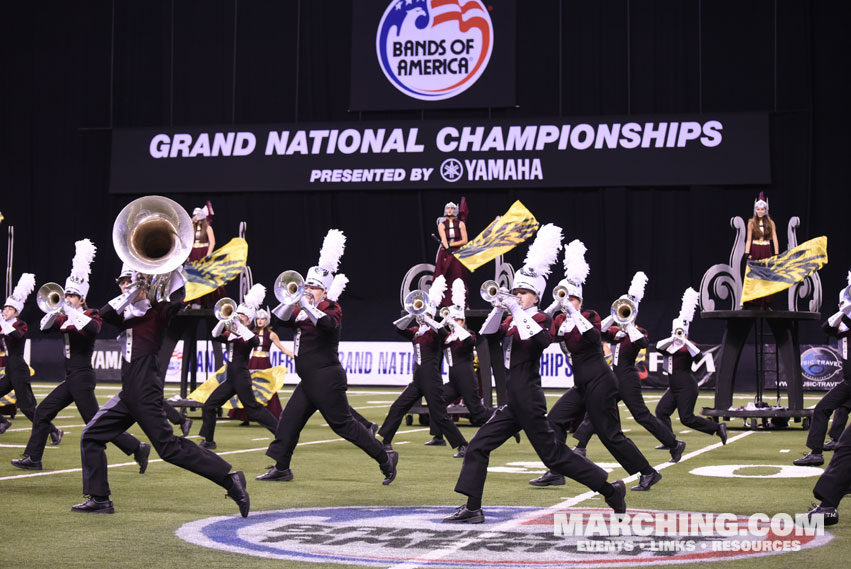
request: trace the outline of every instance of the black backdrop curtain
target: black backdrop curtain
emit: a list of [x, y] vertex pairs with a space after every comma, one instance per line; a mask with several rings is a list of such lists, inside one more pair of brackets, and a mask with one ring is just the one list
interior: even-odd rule
[[[772, 184], [766, 189], [784, 248], [788, 217], [800, 215], [799, 241], [827, 233], [831, 262], [821, 273], [825, 288], [825, 312], [832, 309], [849, 265], [848, 162], [849, 37], [845, 30], [844, 3], [765, 0], [557, 1], [518, 2], [518, 104], [517, 108], [355, 113], [347, 112], [352, 10], [363, 0], [232, 0], [102, 1], [7, 3], [1, 25], [0, 58], [5, 80], [0, 93], [0, 210], [16, 229], [15, 278], [23, 271], [36, 272], [38, 283], [66, 278], [75, 240], [90, 236], [100, 248], [93, 270], [90, 298], [95, 306], [113, 296], [119, 264], [109, 237], [114, 217], [130, 197], [108, 195], [110, 128], [270, 122], [385, 120], [451, 117], [521, 117], [645, 113], [762, 111], [771, 113]], [[634, 270], [644, 270], [651, 277], [640, 319], [656, 337], [667, 334], [684, 288], [698, 285], [706, 267], [727, 261], [734, 235], [728, 224], [731, 215], [750, 216], [758, 187], [694, 187], [466, 191], [471, 237], [518, 198], [542, 221], [561, 224], [568, 239], [580, 238], [588, 245], [591, 275], [586, 286], [586, 304], [604, 313], [613, 299], [626, 290]], [[393, 339], [389, 323], [398, 313], [399, 283], [410, 265], [434, 259], [436, 244], [429, 236], [445, 202], [460, 200], [461, 194], [436, 191], [254, 193], [170, 196], [190, 210], [211, 198], [217, 213], [214, 226], [219, 244], [236, 235], [239, 221], [248, 221], [249, 259], [256, 280], [269, 286], [281, 269], [305, 270], [316, 261], [323, 234], [333, 226], [344, 230], [350, 239], [341, 269], [352, 279], [344, 298], [347, 339]], [[693, 336], [700, 342], [718, 342], [721, 330], [705, 321], [693, 327]], [[40, 315], [31, 301], [23, 316], [34, 324]], [[493, 274], [488, 265], [474, 275], [474, 285]], [[526, 251], [523, 247], [507, 257], [517, 265]], [[803, 339], [823, 339], [813, 326]]]

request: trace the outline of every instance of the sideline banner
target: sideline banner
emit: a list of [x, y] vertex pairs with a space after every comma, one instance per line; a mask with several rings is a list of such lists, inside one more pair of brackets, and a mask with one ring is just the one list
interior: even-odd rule
[[718, 114], [696, 115], [642, 115], [594, 117], [543, 117], [534, 119], [488, 120], [481, 119], [372, 122], [311, 123], [152, 129], [114, 129], [112, 137], [110, 193], [147, 193], [299, 191], [318, 189], [418, 190], [427, 189], [635, 186], [763, 184], [770, 182], [768, 113]]

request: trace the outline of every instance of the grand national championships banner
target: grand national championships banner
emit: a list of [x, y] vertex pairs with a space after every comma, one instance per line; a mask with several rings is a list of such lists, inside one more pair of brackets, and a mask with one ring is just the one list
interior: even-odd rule
[[608, 116], [497, 120], [426, 120], [420, 121], [319, 123], [154, 129], [115, 129], [113, 133], [110, 193], [134, 193], [280, 191], [367, 189], [430, 189], [766, 184], [770, 182], [769, 121], [766, 113]]

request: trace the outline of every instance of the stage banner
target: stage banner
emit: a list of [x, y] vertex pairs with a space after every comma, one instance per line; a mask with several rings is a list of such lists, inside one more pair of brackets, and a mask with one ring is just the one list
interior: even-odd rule
[[325, 190], [400, 190], [478, 188], [499, 188], [769, 184], [770, 178], [767, 113], [609, 116], [489, 120], [483, 119], [321, 123], [146, 129], [113, 129], [112, 138], [110, 192], [120, 194], [242, 192]]
[[412, 109], [509, 107], [516, 105], [516, 0], [360, 0], [354, 3], [352, 17], [351, 71], [350, 80], [350, 111]]

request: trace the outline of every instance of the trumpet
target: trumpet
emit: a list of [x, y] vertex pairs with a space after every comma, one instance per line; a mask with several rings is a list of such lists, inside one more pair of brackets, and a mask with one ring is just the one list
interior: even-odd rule
[[685, 330], [684, 328], [680, 327], [679, 327], [674, 330], [674, 337], [675, 339], [680, 341], [684, 340], [686, 335]]
[[568, 298], [569, 294], [567, 287], [562, 285], [558, 285], [553, 289], [552, 293], [554, 300], [560, 301], [560, 302]]
[[276, 278], [273, 289], [275, 296], [282, 304], [291, 305], [298, 303], [305, 291], [304, 279], [301, 274], [296, 271], [288, 270], [283, 272]]
[[610, 313], [616, 325], [622, 327], [634, 323], [637, 317], [638, 309], [637, 303], [629, 296], [625, 295], [614, 301], [610, 309]]
[[65, 296], [65, 292], [63, 287], [57, 283], [53, 282], [48, 282], [41, 286], [37, 293], [37, 305], [44, 313], [50, 313], [63, 310], [63, 305]]
[[492, 280], [487, 280], [480, 286], [480, 295], [485, 301], [491, 304], [503, 302], [508, 299], [515, 298], [509, 291], [500, 287], [496, 281]]
[[404, 310], [409, 314], [413, 316], [419, 316], [425, 313], [429, 305], [429, 297], [425, 291], [418, 289], [409, 293], [404, 300]]
[[138, 274], [136, 286], [147, 288], [150, 295], [158, 301], [167, 299], [171, 286], [171, 273], [185, 262], [191, 251], [193, 240], [193, 227], [191, 219], [185, 210], [173, 200], [160, 196], [149, 196], [135, 199], [121, 210], [113, 225], [113, 244], [116, 252], [120, 259]]
[[214, 307], [214, 315], [217, 320], [222, 321], [232, 320], [236, 315], [237, 304], [233, 299], [226, 297], [217, 301]]

